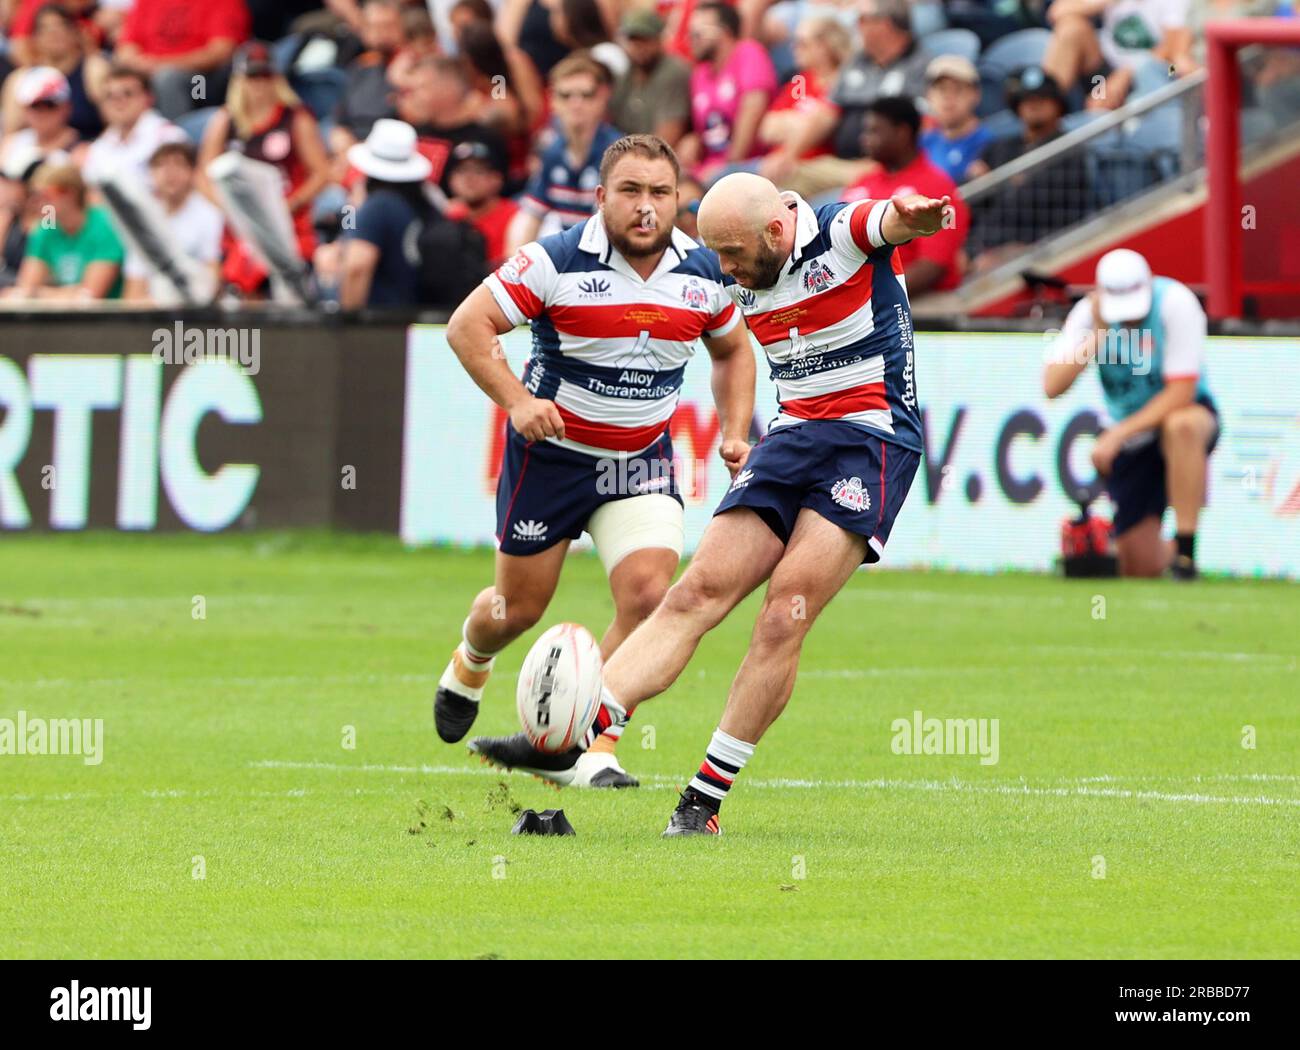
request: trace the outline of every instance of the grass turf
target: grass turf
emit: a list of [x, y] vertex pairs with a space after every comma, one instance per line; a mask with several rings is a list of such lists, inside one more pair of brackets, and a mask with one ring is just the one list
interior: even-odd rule
[[[104, 759], [0, 755], [0, 953], [22, 957], [666, 956], [671, 957], [1293, 957], [1299, 954], [1300, 716], [1295, 705], [1300, 589], [1280, 582], [1151, 583], [886, 572], [859, 573], [811, 632], [792, 704], [759, 747], [723, 811], [721, 840], [661, 841], [675, 790], [696, 768], [746, 645], [756, 598], [709, 636], [675, 688], [640, 711], [619, 750], [625, 766], [645, 779], [637, 792], [556, 792], [524, 776], [499, 776], [434, 737], [429, 700], [472, 595], [491, 578], [490, 552], [406, 551], [390, 540], [297, 533], [244, 537], [6, 536], [0, 546], [0, 716], [103, 718]], [[563, 618], [602, 628], [612, 612], [598, 561], [572, 557], [546, 621], [501, 657], [475, 732], [514, 731], [513, 676], [533, 636]], [[918, 709], [927, 717], [999, 718], [1001, 758], [893, 754], [891, 722]], [[543, 841], [510, 836], [515, 807], [564, 807], [579, 835]], [[1243, 726], [1254, 726], [1256, 747], [1243, 748]]]

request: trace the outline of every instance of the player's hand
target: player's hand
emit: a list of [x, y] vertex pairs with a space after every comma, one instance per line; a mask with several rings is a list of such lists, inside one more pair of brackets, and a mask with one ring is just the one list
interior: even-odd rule
[[1122, 440], [1115, 435], [1113, 430], [1107, 430], [1098, 436], [1094, 445], [1091, 455], [1091, 460], [1099, 475], [1106, 476], [1110, 474], [1115, 459], [1122, 448]]
[[728, 439], [721, 442], [719, 452], [730, 474], [734, 478], [744, 466], [751, 449], [750, 443], [742, 439]]
[[513, 405], [509, 412], [510, 421], [515, 430], [528, 441], [539, 441], [549, 437], [564, 438], [564, 422], [554, 402], [549, 400], [529, 397]]
[[898, 218], [904, 226], [917, 236], [929, 236], [942, 228], [945, 211], [951, 205], [951, 198], [946, 195], [939, 199], [931, 198], [921, 195], [893, 196], [892, 203]]

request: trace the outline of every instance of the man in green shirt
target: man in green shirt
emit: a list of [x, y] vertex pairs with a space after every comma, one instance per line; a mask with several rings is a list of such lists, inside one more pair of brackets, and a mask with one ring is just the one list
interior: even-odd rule
[[45, 165], [33, 177], [32, 187], [40, 195], [42, 216], [29, 235], [25, 255], [14, 286], [4, 294], [9, 299], [30, 299], [95, 300], [120, 298], [122, 290], [122, 266], [125, 255], [124, 247], [107, 213], [102, 208], [86, 208], [86, 186], [76, 167]]

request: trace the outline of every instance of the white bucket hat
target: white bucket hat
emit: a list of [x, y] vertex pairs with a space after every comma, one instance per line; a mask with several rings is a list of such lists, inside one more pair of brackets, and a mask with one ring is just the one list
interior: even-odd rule
[[390, 182], [422, 182], [432, 173], [432, 163], [416, 150], [416, 132], [409, 123], [392, 119], [380, 119], [375, 122], [366, 140], [349, 148], [346, 154], [349, 162], [367, 176]]
[[1096, 274], [1101, 320], [1107, 325], [1125, 322], [1134, 322], [1146, 317], [1151, 308], [1153, 291], [1151, 268], [1142, 255], [1129, 249], [1117, 249], [1103, 255], [1098, 262]]

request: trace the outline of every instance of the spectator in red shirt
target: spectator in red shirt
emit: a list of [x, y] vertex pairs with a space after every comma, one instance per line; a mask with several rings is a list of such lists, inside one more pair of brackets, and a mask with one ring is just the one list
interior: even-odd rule
[[172, 120], [196, 108], [222, 105], [230, 75], [230, 62], [237, 46], [249, 36], [250, 17], [244, 0], [136, 0], [121, 31], [115, 60], [152, 77], [157, 110]]
[[491, 142], [467, 139], [454, 145], [447, 166], [447, 177], [453, 197], [447, 217], [468, 220], [482, 233], [486, 244], [488, 269], [495, 269], [506, 257], [505, 247], [508, 225], [520, 208], [516, 201], [502, 196], [507, 166], [505, 153]]
[[951, 197], [942, 228], [931, 237], [920, 238], [896, 248], [910, 296], [953, 289], [960, 284], [964, 263], [963, 247], [969, 230], [969, 211], [950, 176], [931, 162], [918, 143], [921, 120], [915, 104], [908, 98], [887, 96], [876, 99], [866, 110], [862, 139], [863, 152], [875, 163], [868, 174], [845, 190], [842, 201], [850, 202], [866, 198], [885, 199], [919, 193], [934, 198]]
[[853, 38], [838, 18], [828, 14], [817, 14], [802, 20], [795, 31], [793, 49], [798, 71], [782, 88], [759, 124], [759, 141], [772, 149], [759, 163], [758, 172], [781, 186], [793, 172], [799, 161], [833, 153], [831, 145], [827, 140], [812, 145], [803, 153], [796, 153], [787, 145], [811, 113], [822, 111], [839, 112], [829, 96], [840, 70], [853, 51]]

